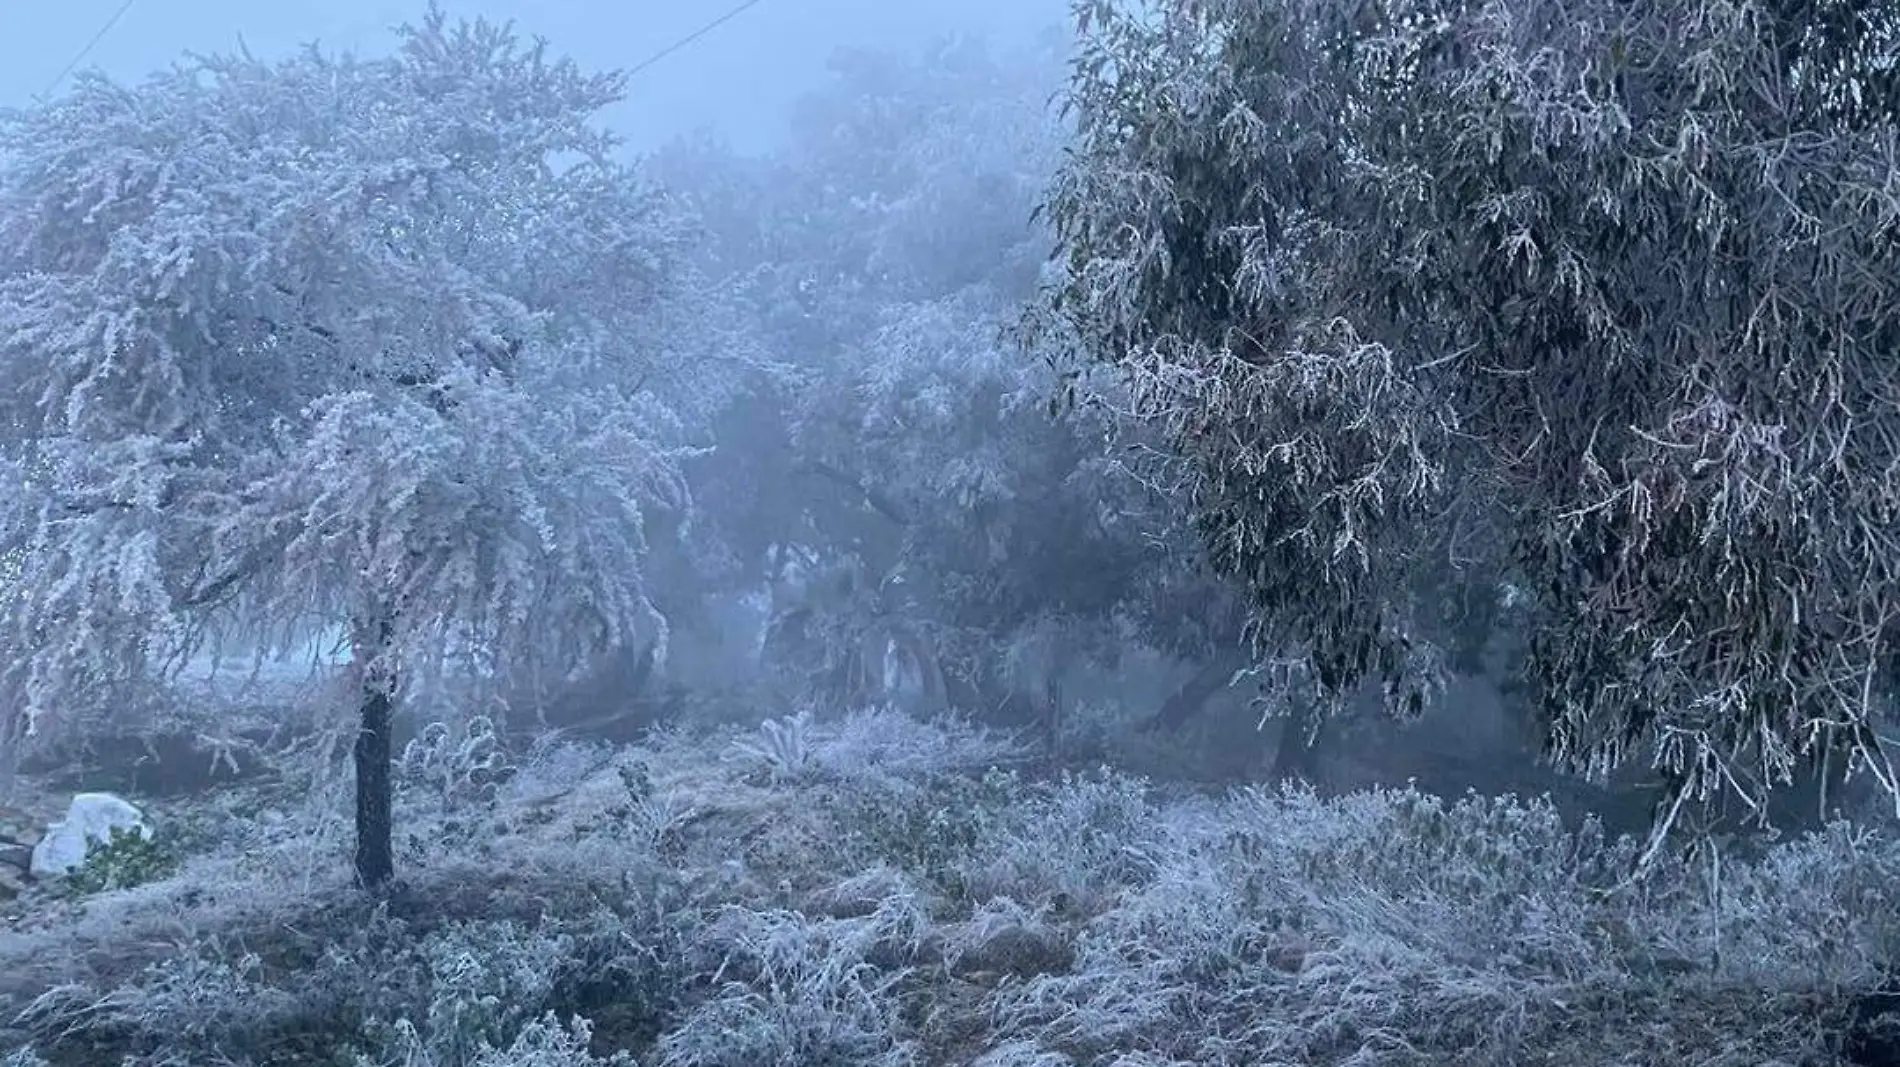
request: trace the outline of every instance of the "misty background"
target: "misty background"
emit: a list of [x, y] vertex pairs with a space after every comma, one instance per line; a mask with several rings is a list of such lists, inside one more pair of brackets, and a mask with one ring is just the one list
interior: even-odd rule
[[[629, 84], [628, 99], [605, 112], [603, 122], [624, 138], [628, 150], [650, 149], [678, 136], [705, 130], [743, 150], [764, 152], [782, 143], [792, 102], [824, 80], [829, 58], [841, 47], [908, 52], [937, 36], [970, 33], [1004, 48], [1062, 25], [1067, 4], [1052, 0], [759, 0], [706, 34], [639, 72]], [[328, 51], [380, 56], [393, 47], [392, 27], [420, 18], [418, 5], [406, 0], [294, 0], [266, 5], [245, 0], [134, 0], [78, 66], [95, 67], [121, 83], [134, 83], [190, 52], [228, 52], [244, 46], [261, 59], [276, 60], [313, 41]], [[569, 56], [587, 70], [629, 69], [741, 5], [737, 0], [488, 0], [442, 4], [451, 16], [513, 21], [522, 35], [546, 37], [554, 54]], [[0, 107], [29, 106], [110, 20], [125, 0], [74, 0], [57, 4], [8, 3], [0, 14]]]

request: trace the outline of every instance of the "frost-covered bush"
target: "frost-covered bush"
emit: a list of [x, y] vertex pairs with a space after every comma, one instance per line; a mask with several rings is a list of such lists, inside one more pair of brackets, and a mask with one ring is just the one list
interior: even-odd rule
[[[1726, 862], [1713, 852], [1695, 855], [1680, 868], [1683, 879], [1697, 891], [1687, 897], [1696, 905], [1675, 927], [1678, 939], [1715, 960], [1723, 972], [1767, 983], [1869, 986], [1891, 971], [1900, 954], [1900, 842], [1895, 841], [1890, 823], [1884, 833], [1838, 821], [1817, 832], [1771, 848], [1757, 862]], [[1644, 928], [1640, 914], [1630, 919], [1633, 928]]]
[[868, 775], [845, 785], [834, 803], [840, 849], [860, 862], [890, 864], [955, 900], [969, 900], [973, 889], [968, 868], [972, 857], [1015, 819], [1013, 811], [1026, 795], [1020, 778], [1013, 772], [994, 769], [978, 777], [954, 771], [903, 778]]
[[592, 1034], [611, 1025], [616, 1039], [625, 1041], [629, 1033], [652, 1033], [672, 1004], [677, 980], [646, 931], [630, 928], [622, 919], [603, 913], [582, 920], [531, 927], [508, 921], [478, 921], [451, 925], [423, 937], [404, 955], [418, 980], [418, 996], [380, 1011], [369, 1029], [372, 1041], [404, 1063], [441, 1067], [558, 1067], [630, 1063], [624, 1056], [598, 1060], [586, 1056]]
[[456, 1067], [472, 1062], [482, 1048], [505, 1047], [522, 1026], [539, 1016], [573, 947], [573, 939], [564, 933], [526, 930], [510, 922], [477, 922], [450, 927], [425, 940], [418, 951], [427, 970], [430, 1000], [420, 1028], [429, 1049], [439, 1062]]
[[429, 722], [404, 747], [394, 766], [400, 789], [419, 798], [428, 798], [443, 812], [471, 805], [493, 804], [503, 783], [515, 773], [513, 762], [495, 728], [494, 721], [484, 716], [472, 716], [459, 725], [436, 721]]
[[605, 742], [568, 738], [555, 735], [549, 739], [537, 742], [518, 760], [515, 772], [507, 781], [503, 794], [509, 802], [531, 802], [565, 795], [586, 778], [613, 764], [617, 755], [615, 747]]
[[969, 918], [945, 931], [941, 948], [944, 966], [955, 974], [998, 973], [1022, 976], [1065, 971], [1074, 961], [1068, 935], [1057, 925], [1067, 917], [1054, 907], [1031, 908], [1008, 897], [994, 897], [976, 905]]
[[1056, 781], [1036, 788], [1011, 807], [995, 832], [977, 840], [961, 865], [970, 893], [979, 900], [1003, 895], [1020, 901], [1053, 902], [1090, 912], [1104, 895], [1147, 882], [1166, 844], [1154, 806], [1148, 801], [1145, 781], [1105, 771], [1086, 775], [1065, 773]]
[[955, 717], [921, 718], [889, 707], [877, 706], [853, 710], [834, 722], [817, 722], [808, 710], [788, 717], [766, 721], [753, 733], [733, 741], [731, 754], [775, 783], [818, 778], [831, 782], [862, 785], [879, 782], [895, 788], [941, 774], [979, 775], [989, 769], [1022, 761], [1026, 750], [1013, 740]]
[[893, 712], [873, 710], [855, 714], [814, 742], [814, 760], [835, 787], [827, 793], [842, 849], [859, 862], [891, 864], [965, 905], [999, 894], [1034, 901], [1091, 897], [1150, 862], [1142, 856], [1152, 838], [1152, 813], [1141, 781], [1113, 774], [1067, 775], [1052, 783], [1031, 786], [1011, 764], [1020, 760], [1022, 751], [1011, 741], [961, 723], [923, 723]]
[[[482, 1042], [468, 1058], [446, 1056], [435, 1049], [405, 1020], [396, 1027], [397, 1038], [391, 1050], [405, 1067], [634, 1067], [635, 1060], [623, 1050], [605, 1058], [597, 1057], [590, 1050], [593, 1031], [587, 1020], [576, 1017], [563, 1024], [552, 1012], [523, 1025], [507, 1045], [500, 1047]], [[357, 1067], [380, 1067], [386, 1060], [359, 1055]]]
[[812, 752], [815, 763], [833, 776], [847, 780], [872, 775], [913, 776], [955, 771], [980, 773], [991, 767], [1021, 761], [1025, 750], [1016, 742], [966, 721], [952, 718], [923, 719], [886, 707], [869, 707], [848, 712], [840, 722], [821, 732]]
[[1086, 923], [1069, 972], [1045, 974], [998, 995], [999, 1042], [1105, 1055], [1132, 1048], [1191, 1063], [1517, 1063], [1532, 1055], [1663, 1062], [1702, 1048], [1721, 1062], [1798, 1061], [1818, 1049], [1817, 1003], [1840, 1024], [1846, 1015], [1837, 990], [1873, 987], [1873, 965], [1900, 931], [1891, 879], [1900, 851], [1892, 842], [1842, 828], [1775, 848], [1760, 862], [1692, 856], [1631, 875], [1636, 842], [1606, 840], [1596, 826], [1566, 827], [1547, 802], [1470, 797], [1450, 803], [1409, 790], [1368, 792], [1324, 801], [1307, 791], [1245, 790], [1222, 800], [1179, 804], [1159, 813], [1147, 876], [1118, 878], [1122, 892]]
[[1627, 842], [1608, 842], [1595, 822], [1572, 831], [1548, 801], [1471, 795], [1451, 803], [1415, 790], [1376, 790], [1322, 800], [1308, 790], [1246, 790], [1232, 797], [1224, 809], [1225, 861], [1294, 916], [1309, 916], [1342, 932], [1391, 934], [1413, 944], [1428, 945], [1451, 966], [1543, 966], [1578, 963], [1588, 958], [1576, 941], [1600, 908], [1591, 905], [1627, 871], [1634, 857]]
[[812, 766], [813, 756], [809, 735], [811, 716], [807, 710], [781, 719], [769, 719], [761, 724], [753, 736], [734, 740], [732, 747], [735, 755], [763, 769], [774, 783], [795, 779], [806, 773]]
[[898, 990], [928, 928], [928, 918], [911, 898], [897, 896], [862, 918], [813, 918], [791, 911], [759, 912], [737, 907], [725, 909], [704, 931], [697, 946], [707, 965], [709, 992], [660, 1043], [660, 1062], [668, 1067], [798, 1067], [822, 1063], [847, 1063], [878, 1067], [902, 1067], [921, 1062], [918, 1050], [903, 1037]]
[[221, 946], [191, 946], [176, 956], [146, 966], [114, 988], [102, 989], [83, 984], [61, 985], [39, 996], [11, 1023], [49, 1054], [88, 1046], [107, 1038], [160, 1036], [175, 1048], [203, 1047], [229, 1032], [265, 1026], [271, 1021], [292, 1016], [301, 1008], [295, 996], [268, 986], [263, 980], [261, 958], [241, 950], [226, 953]]

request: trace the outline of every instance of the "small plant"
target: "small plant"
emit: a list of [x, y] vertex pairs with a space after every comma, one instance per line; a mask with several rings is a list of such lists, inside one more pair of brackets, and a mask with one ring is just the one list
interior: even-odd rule
[[920, 1062], [915, 1049], [904, 1039], [900, 995], [923, 920], [899, 898], [870, 915], [854, 919], [815, 918], [793, 910], [760, 911], [729, 905], [696, 933], [696, 951], [713, 970], [708, 995], [697, 1000], [659, 1040], [656, 1061], [668, 1067], [754, 1067], [758, 1065], [863, 1065], [867, 1067], [902, 1067]]
[[631, 804], [638, 805], [651, 800], [654, 794], [654, 788], [649, 767], [645, 762], [636, 760], [616, 767], [616, 772], [622, 783]]
[[588, 1020], [576, 1016], [564, 1024], [551, 1012], [525, 1025], [506, 1049], [488, 1048], [482, 1050], [473, 1061], [474, 1067], [633, 1067], [635, 1062], [629, 1052], [618, 1051], [605, 1058], [594, 1055], [590, 1049], [593, 1037], [592, 1027]]
[[[594, 1056], [589, 1049], [593, 1031], [587, 1020], [575, 1017], [563, 1025], [552, 1012], [523, 1026], [512, 1042], [501, 1048], [484, 1041], [471, 1051], [449, 1054], [439, 1053], [411, 1020], [401, 1019], [390, 1027], [390, 1044], [401, 1063], [415, 1067], [632, 1067], [631, 1055], [621, 1051], [605, 1059]], [[374, 1067], [388, 1061], [358, 1053], [353, 1067]]]
[[993, 768], [980, 778], [958, 773], [935, 774], [915, 787], [896, 791], [870, 790], [843, 798], [842, 811], [846, 839], [867, 849], [871, 856], [910, 874], [957, 899], [964, 899], [971, 890], [964, 868], [968, 857], [1001, 830], [1022, 798], [1023, 788], [1017, 773]]
[[454, 728], [440, 721], [428, 723], [414, 740], [405, 745], [397, 765], [399, 779], [406, 789], [432, 793], [443, 811], [468, 803], [487, 804], [495, 799], [498, 786], [515, 772], [492, 720], [482, 715], [470, 718], [458, 733]]
[[61, 888], [72, 895], [88, 895], [109, 890], [132, 888], [165, 878], [176, 871], [182, 860], [175, 838], [152, 831], [116, 826], [111, 828], [109, 840], [93, 840], [89, 844], [85, 862], [62, 880]]
[[807, 731], [810, 724], [810, 712], [802, 711], [789, 717], [762, 723], [755, 738], [735, 740], [733, 747], [740, 756], [754, 760], [766, 769], [774, 783], [795, 779], [806, 773], [813, 765], [813, 754]]
[[496, 1049], [505, 1049], [549, 1007], [551, 994], [576, 940], [558, 926], [531, 929], [510, 920], [455, 922], [412, 940], [398, 940], [396, 954], [383, 960], [359, 951], [351, 962], [375, 962], [401, 976], [401, 988], [382, 995], [362, 1029], [368, 1044], [385, 1054], [374, 1062], [398, 1062], [425, 1067], [471, 1067]]
[[630, 835], [643, 846], [663, 856], [677, 858], [683, 842], [679, 831], [693, 813], [690, 807], [684, 806], [675, 794], [658, 792], [653, 784], [648, 766], [642, 761], [633, 761], [615, 768], [628, 798], [627, 803], [610, 810], [607, 817], [622, 831]]
[[975, 898], [1007, 897], [1019, 901], [1067, 901], [1088, 909], [1125, 889], [1145, 885], [1166, 845], [1145, 780], [1103, 769], [1094, 773], [1064, 772], [1058, 781], [1038, 784], [1008, 808], [1009, 824], [997, 824], [961, 869]]

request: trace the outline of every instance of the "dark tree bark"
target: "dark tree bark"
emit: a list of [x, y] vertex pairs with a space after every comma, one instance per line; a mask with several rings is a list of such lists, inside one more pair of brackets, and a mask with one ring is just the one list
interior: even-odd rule
[[1148, 731], [1176, 731], [1191, 721], [1214, 695], [1228, 687], [1236, 672], [1247, 666], [1248, 660], [1239, 650], [1233, 650], [1217, 657], [1202, 667], [1166, 700], [1157, 714], [1144, 725]]
[[1310, 700], [1296, 697], [1293, 709], [1283, 721], [1281, 737], [1274, 761], [1273, 778], [1277, 781], [1298, 780], [1317, 785], [1321, 754], [1321, 744], [1325, 725], [1320, 709]]
[[1064, 738], [1066, 707], [1064, 680], [1071, 659], [1069, 642], [1060, 633], [1056, 638], [1047, 675], [1043, 680], [1042, 715], [1051, 753], [1058, 761], [1066, 757]]
[[1035, 721], [1040, 712], [1029, 697], [1013, 690], [992, 670], [985, 670], [976, 678], [950, 672], [942, 674], [946, 705], [951, 709], [967, 714], [977, 721], [989, 725], [1005, 724], [1011, 727], [1017, 727]]
[[394, 876], [392, 833], [392, 768], [393, 758], [392, 713], [395, 678], [388, 656], [392, 625], [386, 615], [377, 625], [374, 647], [359, 645], [358, 654], [362, 680], [360, 695], [361, 720], [353, 752], [356, 781], [356, 841], [354, 863], [357, 885], [370, 890], [386, 885]]

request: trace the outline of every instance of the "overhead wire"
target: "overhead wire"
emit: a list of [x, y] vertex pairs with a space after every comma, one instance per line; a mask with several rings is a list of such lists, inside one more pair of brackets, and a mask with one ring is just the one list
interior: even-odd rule
[[[713, 19], [648, 56], [624, 71], [625, 76], [630, 78], [687, 47], [752, 8], [761, 4], [764, 0], [744, 0]], [[59, 71], [36, 96], [35, 100], [44, 101], [84, 61], [125, 16], [137, 0], [121, 0], [120, 4], [85, 44]]]
[[630, 78], [693, 43], [748, 10], [760, 4], [764, 0], [744, 0], [744, 1], [686, 35], [645, 58], [623, 72], [624, 76]]
[[137, 0], [122, 0], [119, 6], [99, 29], [59, 72], [51, 79], [35, 99], [43, 102], [91, 53], [119, 22], [134, 4]]

